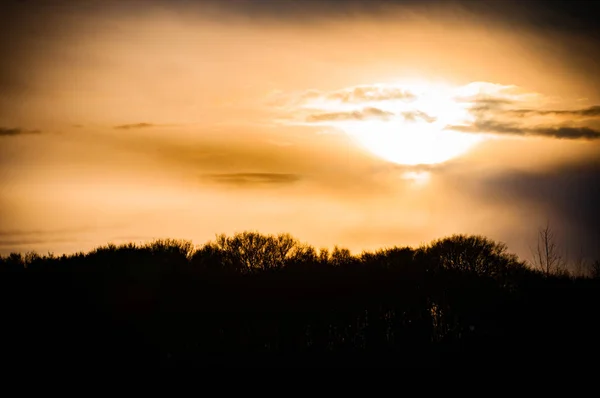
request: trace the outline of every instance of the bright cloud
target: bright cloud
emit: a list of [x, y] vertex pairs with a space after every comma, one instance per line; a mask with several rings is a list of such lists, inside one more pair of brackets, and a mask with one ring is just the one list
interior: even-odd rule
[[[334, 127], [347, 134], [361, 146], [372, 153], [386, 160], [403, 165], [422, 165], [443, 163], [466, 153], [483, 141], [505, 135], [537, 135], [549, 138], [588, 139], [600, 138], [600, 132], [592, 126], [578, 124], [577, 117], [586, 121], [600, 116], [596, 106], [583, 109], [566, 110], [548, 109], [552, 102], [538, 93], [527, 92], [516, 86], [484, 82], [474, 82], [457, 87], [441, 84], [405, 82], [392, 84], [361, 85], [328, 92], [309, 90], [293, 95], [280, 94], [279, 101], [284, 104], [283, 109], [292, 119], [286, 123]], [[570, 116], [570, 124], [566, 125], [557, 118]]]

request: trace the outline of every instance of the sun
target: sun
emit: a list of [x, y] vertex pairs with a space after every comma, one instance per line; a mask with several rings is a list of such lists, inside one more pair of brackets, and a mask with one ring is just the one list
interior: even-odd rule
[[[466, 153], [487, 137], [482, 135], [458, 132], [446, 129], [447, 126], [473, 122], [467, 103], [457, 100], [457, 95], [464, 94], [464, 88], [462, 91], [443, 84], [429, 84], [422, 82], [397, 84], [362, 86], [342, 90], [335, 95], [319, 99], [318, 103], [307, 104], [306, 109], [320, 109], [336, 116], [330, 120], [319, 120], [320, 124], [336, 127], [346, 133], [359, 145], [380, 158], [400, 165], [429, 165], [442, 163]], [[363, 117], [361, 113], [366, 109], [371, 109], [369, 116], [385, 115], [385, 117]], [[410, 96], [399, 94], [410, 92]], [[375, 107], [378, 112], [372, 112]], [[344, 118], [339, 115], [349, 115]]]
[[341, 127], [356, 142], [370, 152], [386, 160], [397, 164], [414, 166], [419, 165], [429, 165], [442, 163], [459, 156], [465, 153], [483, 139], [479, 136], [443, 130], [437, 126], [433, 126], [422, 123], [407, 123], [399, 121], [391, 122], [350, 123]]

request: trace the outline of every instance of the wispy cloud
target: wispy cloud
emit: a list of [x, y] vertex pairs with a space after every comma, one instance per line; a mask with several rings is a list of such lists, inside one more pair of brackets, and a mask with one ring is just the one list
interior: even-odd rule
[[368, 107], [361, 110], [342, 112], [336, 112], [320, 113], [309, 115], [305, 120], [310, 123], [319, 122], [344, 121], [360, 121], [372, 119], [387, 120], [395, 115], [393, 113], [376, 108]]
[[36, 229], [30, 230], [15, 229], [11, 230], [0, 230], [0, 248], [5, 247], [14, 247], [31, 245], [36, 244], [45, 244], [52, 243], [71, 242], [77, 234], [85, 233], [94, 230], [94, 227], [89, 227], [85, 228], [63, 229], [40, 230]]
[[496, 90], [484, 95], [476, 95], [464, 97], [457, 97], [455, 101], [471, 103], [467, 110], [475, 118], [469, 122], [458, 125], [448, 125], [446, 129], [462, 132], [473, 133], [484, 133], [526, 136], [542, 136], [559, 139], [580, 139], [595, 140], [600, 138], [600, 131], [594, 122], [590, 120], [600, 116], [600, 106], [596, 105], [578, 109], [548, 109], [544, 104], [546, 98], [534, 94], [522, 93], [513, 97], [507, 90]]
[[134, 129], [138, 129], [154, 127], [156, 126], [155, 124], [142, 122], [143, 123], [130, 124], [118, 125], [113, 128], [117, 129], [122, 130]]
[[376, 103], [390, 101], [412, 102], [417, 99], [417, 95], [406, 88], [395, 86], [375, 85], [365, 85], [355, 86], [337, 90], [325, 91], [311, 89], [295, 93], [284, 93], [278, 92], [273, 94], [270, 99], [270, 105], [289, 105], [296, 106], [327, 102], [342, 105], [363, 105], [369, 103]]
[[416, 122], [419, 119], [423, 120], [428, 123], [432, 123], [436, 121], [438, 119], [436, 118], [431, 116], [424, 112], [420, 111], [409, 111], [405, 112], [402, 112], [402, 115], [406, 121], [412, 122]]
[[518, 86], [497, 84], [488, 82], [474, 82], [463, 86], [453, 88], [411, 85], [384, 85], [380, 84], [356, 86], [333, 91], [308, 90], [298, 95], [291, 95], [295, 117], [307, 123], [320, 124], [334, 124], [338, 122], [377, 120], [395, 122], [402, 121], [412, 123], [438, 124], [440, 128], [467, 133], [484, 133], [501, 135], [542, 136], [559, 139], [575, 139], [595, 140], [600, 138], [600, 128], [593, 119], [600, 117], [600, 104], [578, 109], [553, 109], [547, 107], [552, 100], [538, 93], [528, 91]]
[[480, 97], [476, 96], [471, 98], [456, 98], [455, 100], [460, 103], [462, 102], [466, 103], [470, 103], [469, 111], [474, 114], [487, 112], [494, 111], [500, 111], [507, 106], [515, 104], [514, 100], [505, 98], [497, 97]]
[[413, 101], [416, 97], [416, 95], [405, 89], [394, 87], [368, 86], [357, 86], [348, 89], [340, 90], [327, 93], [324, 94], [324, 98], [331, 101], [338, 101], [343, 103], [356, 104], [360, 104], [366, 102], [374, 102], [394, 100]]
[[27, 237], [23, 239], [0, 239], [0, 248], [7, 247], [11, 248], [15, 248], [20, 246], [24, 246], [36, 244], [40, 244], [59, 243], [71, 242], [71, 240], [66, 238], [56, 238], [50, 239], [34, 238], [28, 239]]
[[28, 130], [20, 128], [8, 128], [0, 127], [0, 137], [23, 135], [32, 134], [40, 134], [41, 132], [42, 131], [36, 130]]
[[549, 126], [529, 127], [521, 126], [514, 124], [504, 123], [492, 121], [477, 122], [471, 125], [461, 126], [446, 126], [448, 130], [471, 133], [481, 133], [502, 134], [526, 136], [543, 136], [561, 139], [586, 139], [591, 140], [600, 139], [600, 131], [587, 127], [581, 127], [559, 126], [555, 127]]
[[300, 180], [300, 176], [296, 174], [280, 173], [268, 173], [226, 173], [205, 175], [205, 177], [217, 183], [236, 186], [277, 185], [281, 185], [290, 184]]
[[509, 111], [509, 112], [518, 116], [540, 115], [544, 116], [546, 115], [569, 116], [596, 117], [600, 116], [600, 106], [597, 105], [582, 109], [566, 110], [547, 110], [525, 109], [514, 109]]

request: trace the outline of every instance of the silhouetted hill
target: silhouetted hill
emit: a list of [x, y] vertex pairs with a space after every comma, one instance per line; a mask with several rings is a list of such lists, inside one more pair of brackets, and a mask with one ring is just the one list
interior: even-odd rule
[[493, 366], [553, 366], [562, 361], [585, 366], [587, 356], [597, 354], [600, 328], [594, 319], [600, 302], [600, 279], [547, 274], [531, 269], [508, 252], [506, 246], [479, 236], [454, 235], [419, 248], [397, 247], [353, 256], [347, 249], [317, 250], [285, 234], [272, 237], [247, 231], [230, 237], [221, 234], [216, 240], [196, 248], [188, 241], [160, 240], [144, 245], [103, 246], [89, 253], [58, 257], [14, 254], [0, 258], [0, 285], [2, 320], [2, 360], [11, 367], [59, 366], [143, 367], [150, 366], [246, 366], [426, 367], [442, 365]]

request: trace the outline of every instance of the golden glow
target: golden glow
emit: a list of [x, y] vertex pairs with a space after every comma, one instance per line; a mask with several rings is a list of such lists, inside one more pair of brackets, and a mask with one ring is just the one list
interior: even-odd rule
[[[579, 65], [598, 44], [534, 29], [477, 21], [452, 9], [438, 13], [404, 10], [346, 16], [329, 14], [319, 19], [272, 18], [187, 11], [179, 2], [166, 2], [138, 13], [128, 6], [110, 12], [112, 5], [93, 13], [76, 1], [68, 12], [62, 7], [46, 7], [48, 13], [32, 13], [13, 36], [1, 68], [0, 129], [40, 130], [40, 134], [0, 136], [0, 253], [34, 250], [42, 253], [86, 250], [109, 241], [122, 242], [159, 237], [185, 238], [201, 244], [219, 234], [249, 229], [269, 233], [288, 232], [316, 246], [344, 245], [358, 252], [388, 245], [416, 244], [456, 232], [476, 232], [505, 241], [516, 251], [529, 255], [529, 234], [548, 218], [547, 208], [518, 192], [496, 200], [499, 189], [487, 178], [513, 172], [540, 174], [598, 156], [600, 140], [563, 140], [488, 132], [459, 133], [445, 128], [445, 124], [475, 126], [467, 98], [480, 96], [514, 101], [507, 109], [583, 109], [600, 103], [594, 57]], [[530, 128], [576, 124], [600, 130], [599, 119], [547, 114], [523, 117], [493, 111], [482, 120]], [[369, 92], [405, 90], [414, 94], [413, 99], [370, 97], [345, 102], [339, 94], [359, 87]], [[314, 115], [345, 113], [351, 116], [315, 119]], [[367, 108], [380, 110], [363, 117], [354, 113]], [[435, 166], [460, 157], [455, 167]], [[574, 57], [558, 50], [572, 47]], [[144, 128], [114, 129], [125, 124]]]
[[[367, 97], [360, 101], [339, 101], [335, 96], [322, 96], [308, 102], [301, 107], [305, 109], [313, 109], [330, 114], [346, 113], [350, 115], [374, 108], [384, 116], [380, 118], [357, 117], [346, 119], [319, 120], [319, 124], [334, 126], [345, 132], [364, 148], [383, 159], [402, 165], [428, 165], [442, 163], [465, 153], [487, 137], [480, 134], [466, 134], [444, 129], [449, 125], [457, 125], [472, 122], [473, 118], [468, 109], [468, 102], [461, 102], [456, 99], [463, 95], [474, 95], [489, 87], [496, 88], [492, 91], [500, 91], [504, 86], [481, 83], [474, 83], [464, 87], [452, 88], [445, 84], [410, 83], [376, 84], [366, 87], [380, 95], [376, 101]], [[410, 98], [389, 97], [382, 100], [381, 96], [390, 92], [410, 93]], [[357, 86], [336, 93], [355, 92]], [[364, 85], [357, 88], [366, 90]]]
[[430, 177], [431, 177], [429, 172], [423, 171], [411, 171], [403, 173], [402, 178], [408, 180], [412, 181], [415, 185], [420, 186], [425, 184], [429, 181]]
[[364, 123], [356, 122], [342, 128], [348, 133], [359, 143], [374, 154], [386, 160], [403, 165], [425, 165], [442, 163], [465, 153], [477, 143], [483, 140], [482, 136], [440, 130], [434, 126], [428, 126], [423, 123], [416, 123], [412, 125], [402, 122], [380, 122]]

